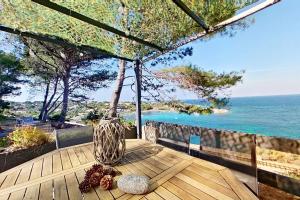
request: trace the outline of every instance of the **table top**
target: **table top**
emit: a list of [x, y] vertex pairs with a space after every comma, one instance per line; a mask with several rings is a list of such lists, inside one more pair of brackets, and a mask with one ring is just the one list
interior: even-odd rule
[[116, 182], [120, 176], [115, 177], [114, 188], [109, 191], [102, 190], [98, 187], [88, 193], [82, 194], [78, 188], [79, 183], [84, 179], [85, 171], [91, 167], [96, 162], [93, 155], [93, 147], [92, 143], [83, 144], [53, 151], [11, 169], [0, 174], [0, 200], [27, 199], [40, 199], [44, 200], [60, 199], [64, 200], [83, 199], [170, 199], [189, 199], [193, 200], [202, 199], [218, 199], [222, 200], [241, 199], [258, 199], [255, 195], [236, 178], [228, 168], [200, 159], [192, 157], [188, 155], [156, 144], [152, 144], [143, 140], [126, 140], [126, 154], [121, 163], [114, 167], [121, 174], [135, 174], [148, 176], [150, 179], [150, 193], [143, 195], [136, 195], [126, 194], [117, 188]]

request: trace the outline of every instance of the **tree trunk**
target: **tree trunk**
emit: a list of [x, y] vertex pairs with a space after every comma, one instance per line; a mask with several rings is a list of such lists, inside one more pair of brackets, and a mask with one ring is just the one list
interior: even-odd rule
[[110, 105], [109, 117], [116, 117], [117, 115], [117, 107], [120, 97], [124, 81], [125, 77], [125, 75], [126, 61], [122, 60], [120, 60], [119, 63], [119, 68], [118, 77], [116, 81], [115, 89], [112, 95], [112, 97]]
[[64, 76], [63, 81], [64, 89], [63, 94], [62, 107], [59, 120], [60, 123], [64, 123], [65, 121], [68, 109], [68, 103], [70, 90], [69, 85], [70, 87], [69, 83], [70, 77], [70, 70], [67, 70], [65, 77]]
[[44, 122], [44, 117], [46, 109], [46, 105], [48, 97], [50, 86], [50, 82], [47, 83], [47, 84], [45, 93], [43, 102], [40, 112], [38, 119]]

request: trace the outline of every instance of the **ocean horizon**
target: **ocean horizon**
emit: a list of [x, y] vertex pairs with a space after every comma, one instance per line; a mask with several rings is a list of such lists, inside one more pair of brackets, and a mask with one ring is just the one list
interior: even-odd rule
[[[142, 118], [143, 123], [148, 120], [152, 120], [157, 121], [187, 125], [236, 131], [240, 132], [270, 136], [283, 137], [287, 138], [300, 139], [300, 95], [278, 95], [276, 96], [267, 96], [245, 97], [234, 97], [230, 99], [230, 102], [227, 108], [229, 110], [227, 113], [219, 114], [200, 115], [194, 114], [189, 115], [184, 113], [156, 111], [143, 113]], [[203, 105], [203, 101], [194, 99], [184, 100], [187, 103], [199, 105]]]

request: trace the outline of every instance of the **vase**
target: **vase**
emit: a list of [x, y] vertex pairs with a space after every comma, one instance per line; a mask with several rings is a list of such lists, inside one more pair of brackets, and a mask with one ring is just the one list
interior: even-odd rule
[[94, 146], [94, 155], [96, 160], [102, 164], [106, 165], [110, 165], [112, 166], [116, 164], [123, 158], [125, 151], [126, 147], [125, 140], [125, 129], [118, 118], [112, 118], [110, 119], [106, 119], [100, 120], [99, 124], [94, 128], [94, 134], [93, 138]]

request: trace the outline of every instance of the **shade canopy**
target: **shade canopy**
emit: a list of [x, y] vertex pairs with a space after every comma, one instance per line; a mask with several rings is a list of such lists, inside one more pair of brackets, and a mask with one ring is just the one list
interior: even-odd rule
[[[35, 38], [38, 39], [83, 48], [86, 50], [90, 50], [114, 57], [129, 60], [140, 59], [149, 60], [174, 49], [193, 40], [211, 33], [237, 21], [279, 1], [277, 0], [267, 0], [254, 7], [250, 6], [258, 0], [88, 0], [5, 0], [0, 2], [1, 17], [0, 18], [0, 30]], [[251, 8], [237, 15], [237, 12], [248, 6]]]

